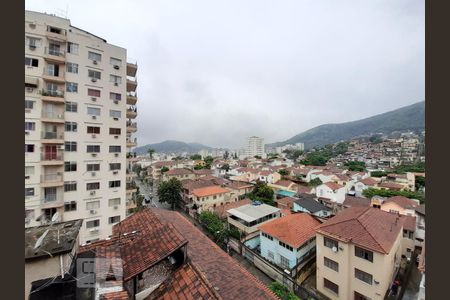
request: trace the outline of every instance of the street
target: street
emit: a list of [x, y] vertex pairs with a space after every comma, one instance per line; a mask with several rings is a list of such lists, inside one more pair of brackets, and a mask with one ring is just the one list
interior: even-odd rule
[[166, 203], [160, 203], [156, 192], [156, 188], [155, 190], [149, 185], [144, 183], [137, 178], [135, 178], [136, 185], [140, 188], [139, 189], [140, 193], [146, 198], [151, 198], [151, 202], [149, 203], [145, 203], [145, 199], [143, 202], [143, 206], [154, 207], [168, 209], [170, 209], [170, 205]]

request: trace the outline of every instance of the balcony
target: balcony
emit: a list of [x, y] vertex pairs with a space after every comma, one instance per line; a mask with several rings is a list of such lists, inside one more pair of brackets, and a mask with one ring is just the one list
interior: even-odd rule
[[52, 132], [45, 131], [41, 132], [41, 142], [44, 143], [59, 144], [63, 144], [64, 142], [64, 133], [62, 132]]
[[127, 148], [132, 148], [137, 146], [137, 138], [131, 139], [132, 138], [127, 138], [126, 145]]
[[132, 133], [137, 131], [137, 123], [135, 122], [127, 122], [127, 133]]
[[57, 194], [48, 194], [50, 195], [46, 195], [42, 200], [41, 198], [41, 209], [51, 208], [62, 207], [64, 204], [62, 197], [58, 197]]
[[127, 98], [127, 103], [125, 104], [131, 105], [135, 105], [137, 102], [137, 94], [134, 92], [128, 92], [126, 96]]
[[45, 48], [44, 55], [44, 59], [48, 62], [52, 63], [65, 64], [65, 60], [66, 60], [65, 56], [65, 52], [62, 50], [57, 49], [53, 49], [46, 47]]
[[46, 33], [46, 37], [51, 40], [54, 40], [60, 42], [66, 42], [67, 40], [67, 31], [63, 29], [48, 27]]
[[132, 80], [128, 78], [127, 79], [127, 85], [126, 89], [127, 87], [127, 92], [135, 92], [137, 87], [137, 82], [136, 80]]
[[64, 72], [57, 72], [47, 69], [45, 69], [42, 77], [44, 81], [49, 82], [65, 84], [65, 76]]
[[52, 102], [61, 103], [65, 103], [64, 96], [64, 91], [60, 90], [44, 90], [44, 89], [40, 91], [42, 101]]
[[134, 77], [136, 77], [137, 69], [137, 63], [131, 63], [127, 62], [127, 76]]
[[132, 119], [136, 118], [137, 116], [137, 108], [134, 106], [127, 108], [126, 115], [127, 118]]
[[126, 209], [132, 209], [136, 208], [137, 205], [135, 200], [128, 200], [126, 203]]
[[61, 172], [56, 173], [41, 175], [41, 187], [52, 187], [63, 186], [64, 182], [63, 181], [63, 176]]
[[126, 157], [128, 161], [137, 161], [137, 158], [136, 153], [132, 152], [128, 152], [130, 153], [127, 153]]
[[126, 192], [128, 193], [132, 193], [137, 192], [137, 187], [135, 182], [133, 181], [129, 183], [126, 183]]
[[41, 121], [43, 122], [56, 123], [62, 123], [62, 125], [65, 121], [64, 120], [64, 114], [63, 112], [47, 111], [43, 110], [45, 111], [42, 111]]
[[44, 165], [63, 165], [64, 163], [63, 153], [61, 152], [50, 152], [46, 153], [41, 153], [41, 164]]

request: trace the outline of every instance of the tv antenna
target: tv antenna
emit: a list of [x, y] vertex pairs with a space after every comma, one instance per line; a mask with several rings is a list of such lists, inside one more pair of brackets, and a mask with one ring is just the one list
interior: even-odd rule
[[68, 3], [65, 10], [60, 8], [57, 9], [55, 13], [58, 16], [63, 18], [68, 19]]

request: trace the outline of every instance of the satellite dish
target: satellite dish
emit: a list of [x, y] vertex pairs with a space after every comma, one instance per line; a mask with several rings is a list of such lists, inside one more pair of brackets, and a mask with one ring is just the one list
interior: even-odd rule
[[333, 246], [335, 247], [332, 247], [332, 251], [335, 252], [337, 252], [338, 248], [337, 250], [337, 247]]
[[42, 245], [43, 241], [48, 233], [49, 231], [49, 229], [47, 229], [39, 238], [36, 242], [34, 248], [35, 249], [39, 248]]
[[57, 211], [53, 216], [51, 220], [51, 222], [54, 222], [58, 220], [59, 218], [59, 214]]

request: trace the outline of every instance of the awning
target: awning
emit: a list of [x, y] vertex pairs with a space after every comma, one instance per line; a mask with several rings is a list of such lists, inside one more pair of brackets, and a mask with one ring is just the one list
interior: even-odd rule
[[39, 82], [38, 78], [35, 77], [25, 76], [25, 86], [37, 87], [38, 86], [38, 82]]

